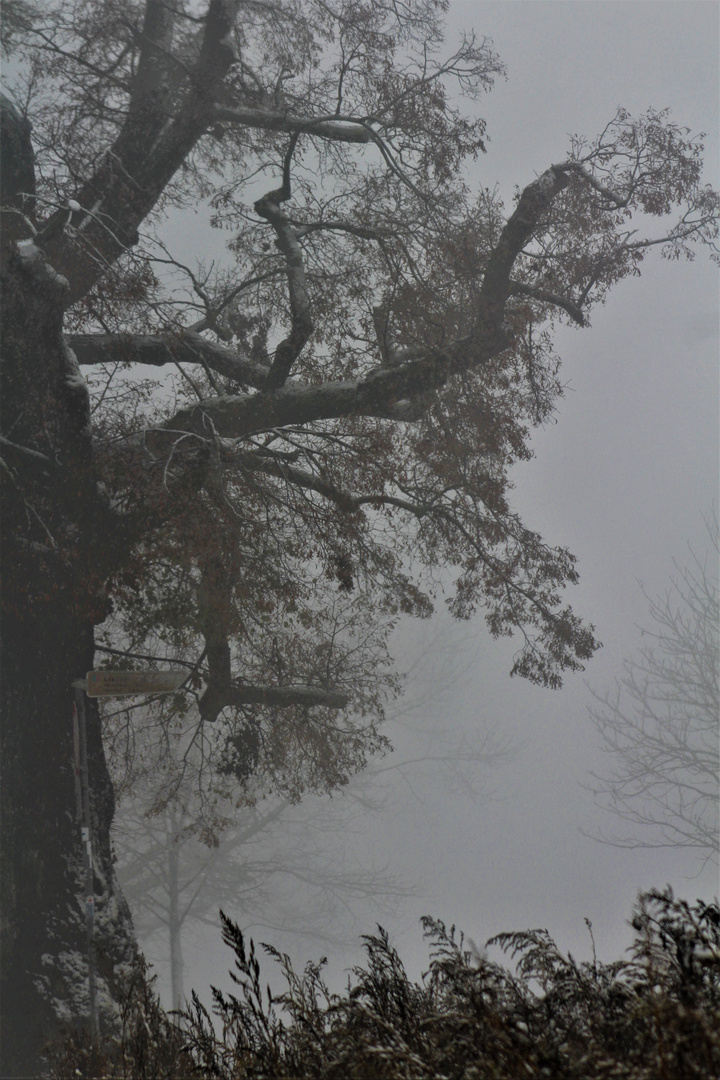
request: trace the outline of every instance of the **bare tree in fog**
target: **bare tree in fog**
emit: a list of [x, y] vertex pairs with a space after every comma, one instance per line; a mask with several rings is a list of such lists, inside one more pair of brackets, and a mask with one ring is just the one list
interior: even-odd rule
[[604, 775], [594, 775], [592, 788], [598, 803], [635, 828], [630, 836], [601, 836], [602, 840], [624, 847], [686, 847], [696, 849], [704, 861], [718, 862], [719, 847], [718, 822], [720, 775], [720, 709], [719, 686], [720, 664], [720, 615], [717, 571], [718, 523], [716, 514], [706, 519], [710, 548], [702, 560], [693, 553], [689, 565], [679, 568], [667, 591], [649, 602], [651, 628], [640, 631], [647, 642], [636, 656], [624, 662], [624, 674], [610, 694], [592, 693], [597, 704], [588, 710], [600, 736], [610, 764]]
[[217, 837], [215, 845], [207, 845], [191, 832], [190, 816], [179, 808], [169, 808], [157, 818], [144, 815], [141, 802], [133, 801], [120, 817], [116, 840], [119, 856], [119, 879], [132, 907], [135, 926], [147, 956], [169, 965], [172, 1008], [184, 1007], [185, 945], [196, 936], [200, 924], [219, 928], [218, 907], [231, 909], [245, 926], [294, 932], [328, 944], [344, 943], [349, 922], [356, 933], [360, 921], [356, 906], [364, 901], [387, 915], [393, 901], [412, 892], [388, 867], [365, 863], [360, 865], [347, 859], [344, 850], [351, 806], [340, 799], [340, 807], [314, 801], [310, 810], [282, 799], [236, 811], [236, 823]]

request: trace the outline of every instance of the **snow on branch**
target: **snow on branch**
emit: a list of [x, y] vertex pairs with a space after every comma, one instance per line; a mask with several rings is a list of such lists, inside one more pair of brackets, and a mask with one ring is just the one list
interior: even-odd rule
[[214, 723], [224, 708], [248, 705], [260, 705], [280, 707], [300, 706], [342, 709], [350, 704], [350, 695], [338, 691], [300, 684], [278, 685], [237, 684], [220, 687], [213, 687], [208, 689], [200, 702], [201, 717], [205, 722]]
[[277, 685], [273, 686], [251, 685], [237, 685], [228, 690], [228, 705], [254, 704], [282, 706], [298, 705], [309, 706], [320, 706], [338, 709], [346, 708], [350, 701], [349, 695], [338, 691], [304, 685]]
[[175, 335], [105, 334], [68, 334], [67, 341], [75, 354], [80, 365], [86, 366], [110, 362], [135, 363], [161, 367], [167, 364], [180, 363], [204, 364], [216, 372], [238, 383], [256, 387], [264, 385], [268, 375], [268, 368], [229, 348], [221, 346], [202, 337], [199, 333], [185, 331]]
[[283, 181], [281, 187], [268, 193], [255, 203], [255, 211], [270, 224], [276, 233], [276, 243], [285, 260], [292, 322], [289, 334], [278, 344], [266, 383], [268, 390], [282, 386], [288, 378], [291, 368], [311, 336], [314, 328], [311, 312], [302, 250], [294, 229], [279, 206], [291, 198], [291, 163], [297, 140], [296, 133], [291, 139], [283, 164]]
[[212, 111], [215, 120], [234, 123], [245, 127], [286, 132], [290, 134], [305, 133], [331, 140], [349, 143], [368, 143], [371, 139], [371, 134], [368, 128], [357, 122], [340, 120], [330, 117], [307, 118], [269, 109], [221, 105], [217, 104]]

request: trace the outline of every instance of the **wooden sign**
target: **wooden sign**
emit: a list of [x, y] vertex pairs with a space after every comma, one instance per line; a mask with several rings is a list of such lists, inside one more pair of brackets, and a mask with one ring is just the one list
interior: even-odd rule
[[89, 697], [134, 695], [143, 694], [158, 694], [172, 692], [187, 678], [187, 671], [125, 671], [100, 670], [87, 672], [85, 691]]

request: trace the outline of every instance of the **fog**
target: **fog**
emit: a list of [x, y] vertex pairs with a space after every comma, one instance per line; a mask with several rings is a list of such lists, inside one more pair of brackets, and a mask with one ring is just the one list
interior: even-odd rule
[[[651, 252], [640, 277], [623, 281], [593, 315], [591, 329], [563, 329], [557, 339], [566, 390], [555, 421], [534, 435], [535, 460], [515, 469], [514, 506], [527, 525], [576, 554], [582, 581], [567, 596], [574, 609], [594, 624], [604, 646], [583, 675], [569, 676], [561, 692], [540, 689], [508, 676], [517, 643], [491, 640], [481, 619], [453, 625], [439, 601], [437, 618], [427, 625], [401, 627], [394, 643], [400, 668], [408, 671], [406, 708], [387, 729], [397, 748], [387, 765], [455, 745], [462, 735], [471, 746], [491, 731], [516, 749], [514, 756], [452, 772], [426, 765], [383, 773], [385, 801], [381, 810], [343, 812], [342, 846], [347, 864], [386, 864], [416, 891], [389, 909], [370, 899], [336, 928], [340, 937], [383, 923], [415, 976], [427, 960], [417, 919], [426, 912], [458, 925], [479, 944], [500, 931], [546, 926], [561, 947], [585, 958], [592, 949], [584, 918], [591, 919], [601, 960], [618, 959], [630, 940], [626, 922], [638, 890], [671, 883], [680, 895], [710, 899], [717, 891], [716, 873], [689, 850], [621, 850], [586, 836], [614, 823], [602, 817], [586, 787], [590, 770], [599, 769], [598, 738], [587, 714], [589, 688], [608, 689], [637, 645], [648, 607], [639, 583], [653, 596], [667, 587], [674, 565], [707, 548], [703, 518], [718, 496], [718, 304], [716, 270], [702, 251], [694, 263], [667, 263]], [[514, 189], [565, 156], [569, 133], [597, 134], [621, 105], [634, 112], [671, 106], [674, 120], [706, 135], [707, 182], [718, 185], [718, 6], [706, 3], [503, 2], [451, 4], [448, 43], [464, 28], [491, 37], [509, 76], [476, 104], [488, 125], [488, 152], [475, 165], [471, 181], [491, 187], [498, 183], [508, 204]], [[240, 907], [225, 910], [256, 937], [289, 952], [298, 965], [328, 953], [330, 978], [336, 986], [360, 955], [357, 943], [328, 948], [328, 943], [248, 924]], [[216, 929], [194, 927], [184, 943], [187, 987], [226, 986], [229, 956]], [[161, 990], [167, 989], [167, 968], [158, 963]], [[148, 954], [157, 959], [157, 942], [148, 941]]]

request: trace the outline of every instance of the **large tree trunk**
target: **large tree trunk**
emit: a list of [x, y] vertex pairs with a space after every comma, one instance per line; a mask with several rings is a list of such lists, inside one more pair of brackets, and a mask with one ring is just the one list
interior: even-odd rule
[[[71, 683], [93, 666], [93, 627], [105, 617], [104, 587], [110, 562], [103, 555], [104, 512], [93, 474], [87, 391], [60, 333], [67, 287], [30, 244], [20, 245], [20, 255], [10, 243], [3, 252], [2, 461], [3, 485], [2, 704], [0, 857], [2, 868], [0, 1075], [29, 1077], [40, 1071], [43, 1042], [57, 1036], [62, 1019], [88, 1021], [88, 990], [82, 850], [75, 796]], [[114, 809], [113, 790], [104, 759], [98, 710], [90, 704], [87, 719], [101, 1031], [113, 1018], [114, 975], [134, 958], [135, 946], [129, 911], [117, 887], [111, 859], [110, 830]]]

